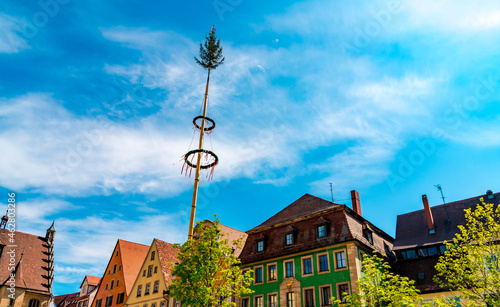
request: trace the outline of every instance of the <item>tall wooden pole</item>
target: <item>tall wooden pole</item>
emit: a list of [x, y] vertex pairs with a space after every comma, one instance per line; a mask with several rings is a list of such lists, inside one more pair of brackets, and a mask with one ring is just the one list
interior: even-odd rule
[[[188, 235], [188, 239], [192, 239], [194, 227], [194, 223], [196, 207], [198, 190], [199, 180], [200, 175], [201, 165], [202, 152], [199, 152], [198, 155], [195, 175], [194, 186], [191, 211], [189, 228]], [[200, 129], [199, 148], [201, 151], [203, 148], [203, 142], [205, 121], [207, 105], [210, 73], [210, 68], [208, 68], [208, 73], [206, 85], [204, 101], [203, 114], [202, 121]]]

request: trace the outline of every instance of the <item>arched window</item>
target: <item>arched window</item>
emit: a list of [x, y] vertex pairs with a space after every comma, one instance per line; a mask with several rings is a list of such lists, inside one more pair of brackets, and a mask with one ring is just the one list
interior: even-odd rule
[[40, 305], [40, 301], [37, 299], [30, 299], [29, 304], [29, 306], [27, 307], [39, 307]]

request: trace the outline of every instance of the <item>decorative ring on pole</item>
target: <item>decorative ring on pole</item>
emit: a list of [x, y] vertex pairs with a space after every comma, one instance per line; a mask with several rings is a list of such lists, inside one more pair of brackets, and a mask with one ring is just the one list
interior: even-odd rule
[[184, 160], [187, 165], [193, 168], [194, 168], [198, 167], [196, 165], [189, 161], [189, 156], [198, 153], [204, 153], [205, 155], [205, 160], [208, 160], [208, 156], [213, 156], [211, 157], [215, 160], [213, 162], [208, 164], [202, 165], [201, 164], [200, 169], [207, 169], [217, 165], [219, 160], [217, 155], [211, 151], [203, 149], [196, 149], [190, 151], [184, 155]]
[[204, 128], [204, 132], [208, 134], [212, 133], [216, 125], [214, 120], [208, 117], [201, 116], [197, 116], [193, 119], [193, 123], [197, 130], [200, 131], [201, 129], [201, 125], [199, 125], [195, 122], [199, 119], [203, 119], [211, 124], [211, 126], [207, 127]]

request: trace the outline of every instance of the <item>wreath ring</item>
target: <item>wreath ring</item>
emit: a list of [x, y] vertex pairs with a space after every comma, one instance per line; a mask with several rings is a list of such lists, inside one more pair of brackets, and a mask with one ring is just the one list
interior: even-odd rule
[[214, 129], [216, 125], [214, 120], [208, 117], [202, 116], [197, 116], [193, 119], [193, 123], [195, 127], [199, 130], [201, 130], [201, 126], [196, 123], [197, 120], [199, 119], [203, 119], [209, 122], [211, 125], [210, 127], [206, 127], [204, 128], [204, 132], [208, 132], [213, 130]]
[[189, 161], [189, 156], [190, 156], [197, 153], [204, 153], [210, 155], [214, 158], [214, 162], [210, 163], [211, 164], [202, 165], [201, 164], [200, 169], [207, 169], [213, 167], [217, 165], [219, 160], [218, 156], [213, 152], [209, 150], [201, 149], [197, 149], [187, 152], [184, 156], [184, 160], [187, 165], [193, 168], [196, 168], [197, 166]]

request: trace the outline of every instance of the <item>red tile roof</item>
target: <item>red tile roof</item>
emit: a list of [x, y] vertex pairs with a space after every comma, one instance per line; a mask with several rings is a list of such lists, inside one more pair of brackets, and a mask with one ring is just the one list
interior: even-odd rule
[[158, 239], [154, 239], [154, 243], [155, 243], [162, 272], [166, 285], [169, 286], [172, 282], [172, 268], [169, 264], [169, 262], [174, 264], [180, 262], [177, 258], [177, 254], [180, 249], [174, 248], [173, 244], [168, 243], [164, 241]]
[[135, 280], [142, 266], [144, 260], [149, 250], [149, 246], [141, 244], [131, 242], [119, 239], [117, 244], [119, 245], [125, 285], [127, 295], [131, 290]]
[[89, 285], [93, 285], [94, 286], [98, 285], [98, 284], [101, 279], [102, 278], [94, 276], [86, 275], [87, 280]]
[[[20, 271], [16, 280], [16, 287], [24, 288], [44, 294], [50, 294], [49, 290], [48, 273], [48, 245], [45, 238], [30, 234], [19, 232], [15, 232], [15, 254], [15, 261], [18, 266]], [[8, 280], [11, 272], [7, 269], [10, 258], [7, 253], [11, 248], [8, 244], [10, 231], [7, 229], [0, 229], [0, 240], [6, 245], [0, 258], [0, 283], [5, 284]], [[20, 264], [19, 263], [22, 254], [22, 260]]]

